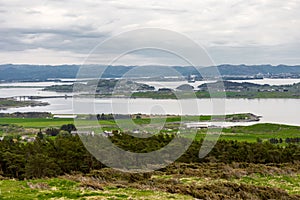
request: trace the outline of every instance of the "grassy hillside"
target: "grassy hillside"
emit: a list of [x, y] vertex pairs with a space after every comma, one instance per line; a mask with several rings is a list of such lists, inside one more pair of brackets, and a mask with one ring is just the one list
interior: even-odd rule
[[79, 174], [73, 175], [67, 175], [56, 178], [50, 178], [20, 181], [7, 179], [0, 180], [1, 199], [11, 200], [48, 199], [112, 199], [116, 200], [131, 199], [141, 199], [145, 200], [164, 199], [168, 199], [191, 200], [196, 198], [201, 199], [276, 199], [279, 197], [282, 199], [299, 199], [300, 191], [300, 177], [296, 168], [298, 165], [292, 171], [290, 165], [274, 166], [257, 165], [240, 163], [235, 163], [231, 165], [217, 164], [173, 164], [161, 171], [154, 172], [143, 178], [140, 174], [132, 175], [120, 172], [110, 169], [104, 169], [96, 171], [84, 176]]

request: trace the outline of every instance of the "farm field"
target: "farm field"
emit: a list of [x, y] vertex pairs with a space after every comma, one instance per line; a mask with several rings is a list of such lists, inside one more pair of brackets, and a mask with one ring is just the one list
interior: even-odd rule
[[61, 119], [43, 118], [4, 118], [0, 118], [0, 123], [3, 124], [12, 124], [20, 126], [22, 126], [25, 128], [37, 128], [54, 127], [58, 127], [64, 124], [74, 123], [72, 119]]
[[[222, 116], [208, 116], [204, 115], [198, 116], [172, 116], [174, 115], [166, 116], [152, 116], [152, 119], [148, 116], [141, 118], [134, 118], [132, 119], [135, 123], [139, 124], [156, 123], [161, 123], [162, 121], [166, 122], [195, 121], [209, 121], [212, 119], [224, 119], [229, 120], [233, 119], [240, 120], [238, 119], [243, 120], [248, 117], [252, 117], [250, 116], [253, 114], [247, 113], [243, 114], [238, 114]], [[73, 123], [74, 121], [73, 119], [65, 118], [18, 118], [2, 117], [0, 122], [2, 124], [13, 124], [22, 126], [30, 128], [36, 128], [34, 127], [43, 128], [49, 126], [60, 126], [67, 123]], [[113, 124], [114, 120], [110, 119], [102, 119], [98, 121], [101, 124]], [[130, 119], [118, 119], [118, 121], [123, 122], [128, 122], [128, 123], [132, 120]], [[83, 120], [81, 121], [88, 122], [88, 120], [87, 120]], [[79, 116], [82, 117], [86, 117], [86, 115], [82, 115], [84, 116]]]
[[[235, 114], [237, 115], [217, 116], [156, 116], [151, 118], [143, 116], [143, 118], [125, 119], [119, 119], [115, 120], [109, 119], [94, 121], [87, 119], [80, 119], [76, 120], [76, 126], [78, 125], [83, 128], [85, 127], [89, 130], [98, 131], [100, 126], [104, 131], [122, 130], [118, 127], [127, 128], [125, 131], [132, 131], [130, 128], [134, 127], [134, 124], [143, 128], [150, 133], [155, 134], [160, 132], [170, 134], [178, 132], [181, 123], [199, 121], [204, 123], [209, 121], [212, 119], [244, 119], [249, 115], [245, 114]], [[284, 142], [288, 138], [300, 138], [300, 127], [277, 124], [256, 124], [249, 126], [238, 126], [223, 128], [220, 137], [217, 139], [228, 140], [234, 140], [242, 142], [250, 142], [267, 141], [273, 138], [280, 139]], [[13, 133], [14, 135], [21, 134], [19, 130], [28, 130], [27, 133], [31, 130], [39, 131], [40, 130], [44, 130], [48, 128], [59, 128], [63, 125], [70, 124], [74, 124], [74, 120], [66, 118], [4, 118], [0, 118], [0, 135]], [[197, 135], [189, 134], [188, 129], [183, 131], [180, 135], [183, 137], [191, 138], [195, 137], [196, 140], [202, 140], [207, 134], [207, 128], [196, 130]], [[209, 128], [209, 133], [214, 132], [214, 128]], [[9, 129], [8, 133], [5, 132]], [[162, 129], [161, 124], [164, 128]]]
[[[283, 125], [279, 124], [271, 124], [268, 123], [264, 124], [257, 124], [249, 126], [236, 126], [227, 128], [223, 128], [220, 137], [217, 139], [226, 140], [235, 140], [241, 142], [258, 142], [258, 140], [262, 142], [273, 138], [280, 139], [280, 137], [283, 141], [288, 138], [299, 138], [300, 136], [300, 127], [296, 126]], [[198, 133], [195, 138], [196, 140], [200, 140], [204, 138], [206, 135], [206, 131], [204, 130], [200, 130], [202, 131], [198, 131]], [[188, 135], [185, 136], [190, 138], [195, 136], [187, 134]]]

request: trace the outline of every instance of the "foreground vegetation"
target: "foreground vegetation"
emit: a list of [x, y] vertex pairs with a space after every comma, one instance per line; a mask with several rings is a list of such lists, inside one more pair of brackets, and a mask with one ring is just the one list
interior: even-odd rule
[[293, 199], [300, 199], [300, 189], [299, 164], [266, 165], [242, 163], [223, 164], [221, 163], [211, 163], [193, 164], [175, 163], [162, 170], [146, 174], [130, 174], [121, 172], [106, 168], [98, 170], [94, 170], [84, 175], [80, 174], [65, 175], [55, 178], [48, 178], [29, 180], [18, 180], [4, 179], [0, 180], [1, 195], [2, 199], [109, 199], [192, 199], [196, 198], [201, 199]]
[[[76, 178], [74, 177], [66, 176], [64, 177], [45, 179], [39, 179], [27, 181], [5, 180], [0, 180], [1, 196], [0, 194], [1, 199], [9, 199], [13, 200], [18, 199], [26, 200], [39, 199], [89, 199], [131, 199], [129, 198], [138, 199], [150, 199], [148, 200], [157, 199], [175, 199], [190, 200], [194, 199], [191, 196], [179, 194], [173, 194], [161, 191], [147, 190], [146, 189], [142, 190], [136, 188], [122, 187], [111, 184], [103, 185], [101, 183], [91, 182], [89, 178], [81, 177], [82, 181], [76, 180], [70, 180]], [[85, 179], [89, 181], [83, 180]]]
[[[3, 176], [20, 179], [29, 178], [40, 178], [46, 176], [48, 177], [60, 175], [74, 171], [85, 173], [105, 167], [102, 163], [98, 162], [85, 148], [78, 135], [73, 135], [63, 130], [59, 135], [54, 138], [49, 137], [44, 138], [44, 136], [39, 134], [35, 141], [26, 143], [6, 136], [0, 143], [0, 170]], [[185, 153], [176, 161], [186, 163], [207, 163], [212, 161], [220, 163], [246, 162], [256, 164], [279, 163], [292, 163], [300, 160], [300, 146], [295, 144], [289, 144], [283, 147], [278, 145], [274, 145], [268, 142], [258, 143], [254, 143], [231, 141], [219, 140], [212, 150], [205, 158], [201, 159], [197, 156], [203, 141], [194, 141]], [[157, 150], [168, 144], [177, 135], [172, 135], [158, 134], [148, 138], [137, 138], [124, 133], [121, 133], [108, 138], [117, 146], [127, 151], [145, 153]], [[108, 163], [112, 160], [116, 158], [113, 151], [109, 147], [101, 146], [101, 150], [107, 152], [106, 156], [101, 158], [104, 163]], [[119, 162], [120, 167], [125, 166], [130, 162], [133, 169], [139, 163], [144, 163], [137, 159], [129, 158]], [[104, 137], [98, 134], [87, 139], [100, 142], [93, 145], [100, 145]], [[180, 150], [185, 144], [189, 142], [188, 139], [182, 138], [183, 142], [181, 141], [174, 144]], [[175, 152], [166, 152], [166, 159], [169, 155]], [[155, 158], [154, 159], [147, 164], [155, 164]], [[98, 149], [100, 146], [94, 146]], [[207, 142], [206, 145], [211, 145]]]
[[[271, 138], [293, 138], [300, 137], [300, 127], [271, 124], [259, 124], [246, 127], [240, 126], [223, 129], [223, 135], [208, 155], [200, 160], [198, 156], [200, 148], [203, 144], [203, 139], [207, 130], [203, 129], [199, 130], [194, 141], [185, 153], [174, 163], [157, 171], [145, 173], [127, 173], [114, 170], [109, 168], [97, 160], [87, 151], [78, 135], [70, 133], [77, 128], [72, 123], [73, 119], [31, 118], [18, 118], [9, 116], [1, 118], [0, 132], [7, 134], [0, 143], [0, 199], [141, 199], [264, 199], [300, 199], [300, 143], [294, 143], [274, 144], [270, 143]], [[174, 131], [164, 130], [147, 138], [137, 138], [119, 130], [116, 134], [108, 137], [115, 145], [127, 151], [143, 153], [155, 151], [169, 144], [176, 136], [189, 143], [190, 134], [175, 134], [176, 127], [174, 124], [183, 119], [179, 116], [165, 116], [167, 129], [173, 127]], [[115, 130], [116, 122], [110, 115], [98, 115], [98, 122], [110, 130]], [[136, 124], [146, 126], [151, 122], [149, 117], [142, 115], [131, 116]], [[235, 120], [248, 119], [249, 115], [245, 114], [218, 116], [230, 121]], [[208, 121], [213, 119], [209, 116], [184, 116], [183, 120], [194, 121]], [[29, 143], [20, 139], [21, 134], [31, 134], [35, 139]], [[112, 151], [101, 161], [108, 161], [115, 158]], [[131, 168], [141, 161], [129, 158], [125, 161], [132, 163]], [[93, 135], [91, 139], [95, 141], [103, 140], [103, 135]], [[117, 116], [125, 122], [130, 121], [122, 116]], [[183, 143], [175, 144], [177, 148], [182, 148]], [[159, 122], [162, 118], [158, 118], [150, 123]], [[120, 160], [120, 167], [127, 165]], [[86, 119], [90, 116], [79, 116]], [[83, 120], [83, 124], [89, 120]], [[101, 150], [106, 150], [104, 146]]]

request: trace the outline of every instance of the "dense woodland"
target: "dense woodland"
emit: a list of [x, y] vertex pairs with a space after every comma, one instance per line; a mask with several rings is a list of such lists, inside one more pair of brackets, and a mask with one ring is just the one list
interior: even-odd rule
[[[10, 137], [6, 137], [0, 143], [0, 170], [1, 176], [20, 179], [29, 178], [53, 177], [74, 172], [90, 173], [92, 170], [106, 168], [103, 164], [98, 161], [87, 151], [78, 135], [73, 135], [69, 133], [74, 127], [66, 125], [62, 127], [65, 131], [62, 131], [55, 137], [44, 136], [39, 134], [34, 142], [27, 143], [21, 142]], [[279, 145], [275, 145], [268, 142], [263, 142], [252, 143], [232, 141], [218, 141], [212, 151], [203, 159], [198, 159], [199, 150], [203, 141], [194, 141], [185, 154], [180, 157], [176, 162], [181, 163], [221, 163], [230, 164], [234, 162], [240, 162], [258, 164], [266, 164], [271, 163], [275, 164], [286, 163], [294, 163], [300, 161], [300, 146], [292, 143], [284, 147]], [[156, 150], [168, 144], [174, 137], [179, 137], [174, 135], [160, 134], [155, 135], [149, 138], [137, 138], [125, 133], [121, 133], [109, 138], [113, 143], [126, 150], [133, 152], [148, 152]], [[92, 136], [100, 139], [104, 136]]]

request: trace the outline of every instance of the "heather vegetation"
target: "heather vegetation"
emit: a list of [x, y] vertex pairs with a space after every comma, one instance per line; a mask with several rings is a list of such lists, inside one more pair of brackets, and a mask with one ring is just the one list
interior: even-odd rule
[[[109, 154], [99, 161], [87, 150], [82, 142], [83, 136], [78, 135], [72, 119], [53, 119], [50, 115], [46, 118], [26, 118], [9, 115], [1, 119], [0, 131], [3, 135], [0, 144], [0, 186], [2, 199], [149, 199], [279, 199], [300, 199], [300, 189], [299, 180], [300, 162], [299, 127], [273, 124], [259, 124], [246, 127], [240, 126], [225, 128], [217, 143], [208, 155], [200, 159], [198, 155], [207, 130], [203, 129], [198, 130], [193, 141], [187, 151], [173, 163], [156, 171], [145, 173], [128, 173], [115, 170], [103, 164], [115, 158], [111, 152], [99, 143], [91, 143]], [[183, 148], [184, 144], [188, 144], [193, 136], [184, 132], [178, 134], [176, 125], [179, 120], [190, 121], [197, 120], [203, 122], [212, 120], [218, 116], [162, 116], [166, 122], [164, 129], [142, 138], [131, 136], [132, 133], [115, 129], [116, 124], [111, 115], [98, 114], [97, 118], [99, 123], [107, 130], [111, 130], [113, 134], [107, 138], [117, 146], [127, 151], [139, 153], [153, 152], [167, 145], [176, 138], [181, 138], [181, 142], [172, 144], [179, 148]], [[130, 120], [142, 126], [147, 126], [150, 122], [155, 125], [162, 118], [155, 118], [151, 122], [147, 115], [137, 114], [129, 118], [118, 114], [117, 119], [125, 123]], [[219, 116], [228, 121], [245, 120], [255, 116], [251, 114], [234, 114], [236, 115]], [[100, 134], [85, 136], [93, 141], [100, 141], [108, 137]], [[134, 169], [141, 162], [126, 156], [126, 162], [132, 164], [129, 169]], [[154, 165], [156, 158], [152, 158], [143, 167], [147, 168], [147, 164]], [[23, 140], [28, 135], [32, 136], [33, 140]], [[83, 119], [82, 123], [89, 126], [88, 121]], [[120, 168], [125, 163], [119, 159]], [[213, 141], [204, 144], [209, 146], [213, 145]], [[87, 115], [80, 118], [90, 119]]]
[[[70, 126], [63, 126], [67, 131], [61, 131], [55, 138], [37, 137], [34, 142], [24, 143], [7, 137], [0, 144], [1, 187], [6, 195], [9, 186], [15, 182], [9, 179], [14, 178], [21, 181], [16, 182], [17, 187], [22, 187], [26, 189], [25, 199], [33, 197], [43, 199], [65, 197], [69, 199], [96, 197], [123, 199], [134, 198], [169, 198], [182, 199], [190, 197], [208, 199], [266, 199], [275, 198], [279, 195], [284, 199], [298, 199], [300, 193], [299, 178], [300, 146], [292, 144], [283, 147], [266, 142], [254, 143], [220, 140], [208, 155], [204, 159], [199, 159], [198, 154], [203, 141], [194, 141], [187, 151], [175, 163], [155, 172], [133, 174], [116, 171], [108, 168], [92, 156], [84, 147], [78, 135], [71, 135], [66, 128], [75, 128]], [[126, 150], [134, 152], [149, 152], [160, 148], [168, 144], [176, 135], [158, 134], [146, 139], [133, 137], [127, 134], [118, 134], [109, 138], [116, 145]], [[11, 192], [20, 195], [14, 188]], [[7, 194], [7, 199], [12, 199], [11, 195]]]

